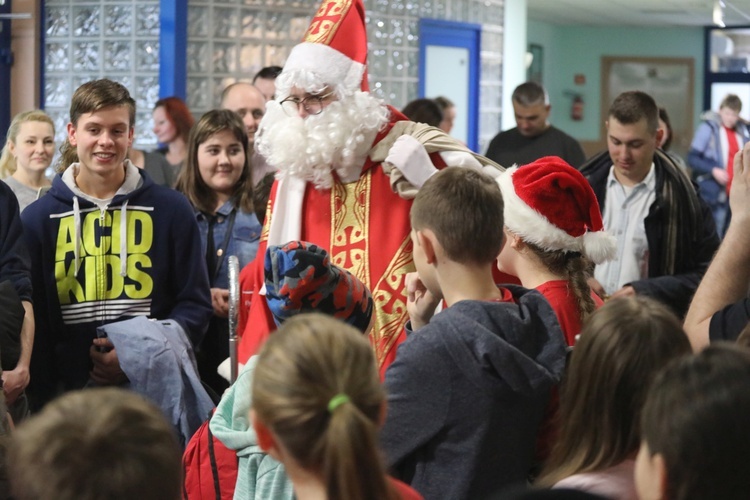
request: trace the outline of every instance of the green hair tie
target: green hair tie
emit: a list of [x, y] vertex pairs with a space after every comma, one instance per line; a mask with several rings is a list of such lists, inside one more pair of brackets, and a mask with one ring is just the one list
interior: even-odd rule
[[340, 393], [331, 398], [328, 404], [328, 409], [329, 413], [333, 413], [338, 407], [345, 403], [350, 402], [350, 398], [346, 394]]

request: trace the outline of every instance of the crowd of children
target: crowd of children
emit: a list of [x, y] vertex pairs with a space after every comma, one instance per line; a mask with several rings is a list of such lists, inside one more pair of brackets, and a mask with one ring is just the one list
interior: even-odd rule
[[[373, 321], [373, 300], [364, 284], [330, 261], [324, 249], [302, 241], [266, 250], [266, 300], [280, 328], [246, 365], [238, 382], [226, 393], [210, 426], [231, 455], [256, 457], [240, 466], [236, 484], [226, 485], [241, 498], [328, 498], [332, 499], [491, 498], [532, 477], [538, 433], [559, 386], [560, 408], [553, 417], [552, 452], [534, 482], [536, 487], [572, 488], [611, 498], [671, 498], [740, 497], [747, 473], [729, 473], [743, 462], [729, 453], [746, 434], [739, 418], [750, 381], [750, 354], [739, 348], [711, 348], [691, 358], [690, 344], [677, 317], [657, 302], [641, 297], [615, 299], [605, 305], [587, 286], [591, 265], [613, 257], [615, 243], [604, 230], [597, 200], [581, 172], [552, 157], [505, 171], [496, 179], [470, 168], [448, 167], [430, 177], [417, 193], [410, 213], [415, 271], [405, 277], [408, 294], [406, 336], [381, 385], [371, 345], [349, 323], [368, 333]], [[34, 289], [35, 341], [30, 396], [39, 413], [18, 428], [9, 448], [10, 477], [16, 498], [180, 497], [179, 441], [157, 407], [114, 389], [89, 390], [54, 399], [61, 384], [65, 390], [127, 382], [114, 341], [96, 332], [103, 321], [129, 317], [137, 310], [177, 323], [212, 372], [227, 353], [211, 351], [203, 340], [204, 328], [226, 332], [228, 289], [225, 256], [238, 255], [245, 266], [257, 252], [261, 229], [252, 204], [249, 155], [243, 124], [232, 111], [210, 111], [192, 128], [177, 188], [189, 199], [158, 185], [126, 159], [132, 140], [134, 105], [123, 86], [103, 79], [81, 86], [73, 98], [70, 135], [63, 149], [70, 162], [54, 180], [50, 192], [24, 210], [22, 218]], [[23, 124], [50, 128], [42, 114], [17, 120], [12, 152], [23, 134], [47, 137]], [[522, 286], [495, 284], [494, 266], [519, 277]], [[718, 442], [722, 447], [713, 453], [694, 441]], [[61, 272], [66, 279], [48, 282]]]
[[[50, 183], [43, 174], [52, 161], [54, 126], [43, 112], [21, 113], [11, 124], [0, 165], [9, 182], [0, 185], [0, 370], [3, 382], [0, 412], [0, 461], [9, 469], [0, 474], [0, 496], [22, 500], [121, 498], [167, 499], [384, 500], [519, 498], [518, 485], [549, 496], [626, 499], [745, 498], [750, 487], [750, 466], [743, 454], [750, 444], [745, 411], [750, 411], [749, 298], [750, 144], [736, 155], [727, 236], [706, 273], [718, 240], [711, 216], [686, 174], [658, 149], [657, 104], [644, 92], [625, 92], [614, 101], [608, 121], [609, 150], [577, 169], [554, 155], [505, 169], [471, 154], [437, 128], [416, 126], [365, 92], [366, 73], [356, 60], [332, 58], [322, 86], [313, 59], [330, 48], [304, 48], [290, 56], [294, 70], [282, 71], [265, 119], [259, 108], [244, 120], [230, 109], [208, 111], [195, 124], [179, 99], [160, 100], [154, 108], [155, 129], [170, 165], [157, 181], [131, 161], [136, 103], [122, 84], [105, 79], [85, 83], [75, 91], [57, 174]], [[220, 376], [233, 322], [228, 262], [234, 255], [253, 281], [239, 303], [244, 329], [259, 328], [236, 381]], [[293, 162], [259, 201], [253, 188], [253, 159], [260, 152]], [[696, 293], [683, 327], [680, 316]], [[261, 216], [270, 190], [268, 218]], [[738, 345], [706, 345], [739, 339]]]

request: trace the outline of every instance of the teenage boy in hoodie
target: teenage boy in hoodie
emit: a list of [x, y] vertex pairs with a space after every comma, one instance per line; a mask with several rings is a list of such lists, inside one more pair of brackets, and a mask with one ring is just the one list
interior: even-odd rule
[[36, 334], [32, 356], [30, 393], [35, 407], [39, 408], [59, 392], [83, 387], [90, 380], [100, 385], [118, 384], [126, 380], [112, 343], [106, 338], [96, 339], [98, 326], [138, 316], [175, 320], [181, 325], [194, 345], [200, 340], [212, 312], [205, 260], [201, 252], [200, 237], [191, 206], [181, 194], [156, 184], [126, 158], [134, 134], [135, 102], [123, 85], [103, 78], [78, 87], [72, 98], [67, 140], [63, 147], [59, 171], [47, 196], [22, 215], [31, 261]]
[[[385, 384], [388, 395], [388, 410], [381, 441], [393, 473], [428, 499], [488, 498], [507, 485], [525, 480], [532, 463], [537, 432], [550, 396], [550, 388], [560, 380], [565, 360], [565, 341], [553, 310], [539, 293], [515, 286], [497, 287], [491, 272], [503, 244], [503, 199], [496, 181], [470, 169], [448, 168], [432, 176], [417, 194], [411, 212], [413, 252], [417, 272], [407, 275], [409, 321], [406, 326], [407, 339], [398, 349], [395, 360], [386, 373]], [[448, 308], [432, 316], [440, 299]]]

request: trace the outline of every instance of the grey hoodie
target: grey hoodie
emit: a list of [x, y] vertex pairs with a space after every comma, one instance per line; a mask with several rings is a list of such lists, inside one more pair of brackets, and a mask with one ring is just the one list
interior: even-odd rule
[[550, 397], [550, 388], [560, 380], [565, 365], [565, 341], [554, 311], [540, 293], [508, 285], [516, 303], [500, 302], [460, 301], [438, 314], [423, 328], [413, 333], [399, 346], [396, 358], [386, 373], [385, 383], [388, 394], [388, 413], [381, 437], [389, 465], [397, 478], [408, 483], [427, 499], [480, 499], [489, 497], [508, 485], [525, 480], [532, 463], [537, 431]]

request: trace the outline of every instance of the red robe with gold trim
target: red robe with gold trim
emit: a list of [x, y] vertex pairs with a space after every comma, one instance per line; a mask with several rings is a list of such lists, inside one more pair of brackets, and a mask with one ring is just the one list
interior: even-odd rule
[[[384, 173], [380, 164], [373, 163], [368, 156], [358, 181], [342, 184], [337, 177], [331, 189], [317, 189], [310, 182], [305, 185], [300, 240], [314, 243], [327, 250], [333, 263], [351, 272], [371, 290], [374, 300], [376, 317], [371, 339], [382, 376], [395, 357], [396, 347], [404, 338], [403, 327], [408, 318], [404, 289], [406, 273], [414, 271], [409, 214], [412, 201], [401, 198], [391, 189], [389, 177]], [[242, 334], [239, 350], [239, 362], [244, 363], [257, 352], [269, 333], [277, 327], [263, 295], [259, 294], [264, 282], [264, 264], [270, 219], [274, 211], [279, 181], [274, 184], [269, 202], [265, 226], [256, 259], [242, 270], [240, 277], [243, 303], [240, 308], [239, 330]], [[375, 138], [374, 145], [386, 136], [395, 122], [407, 118], [391, 108], [391, 121]], [[441, 168], [446, 166], [437, 153], [430, 156], [435, 166]]]

